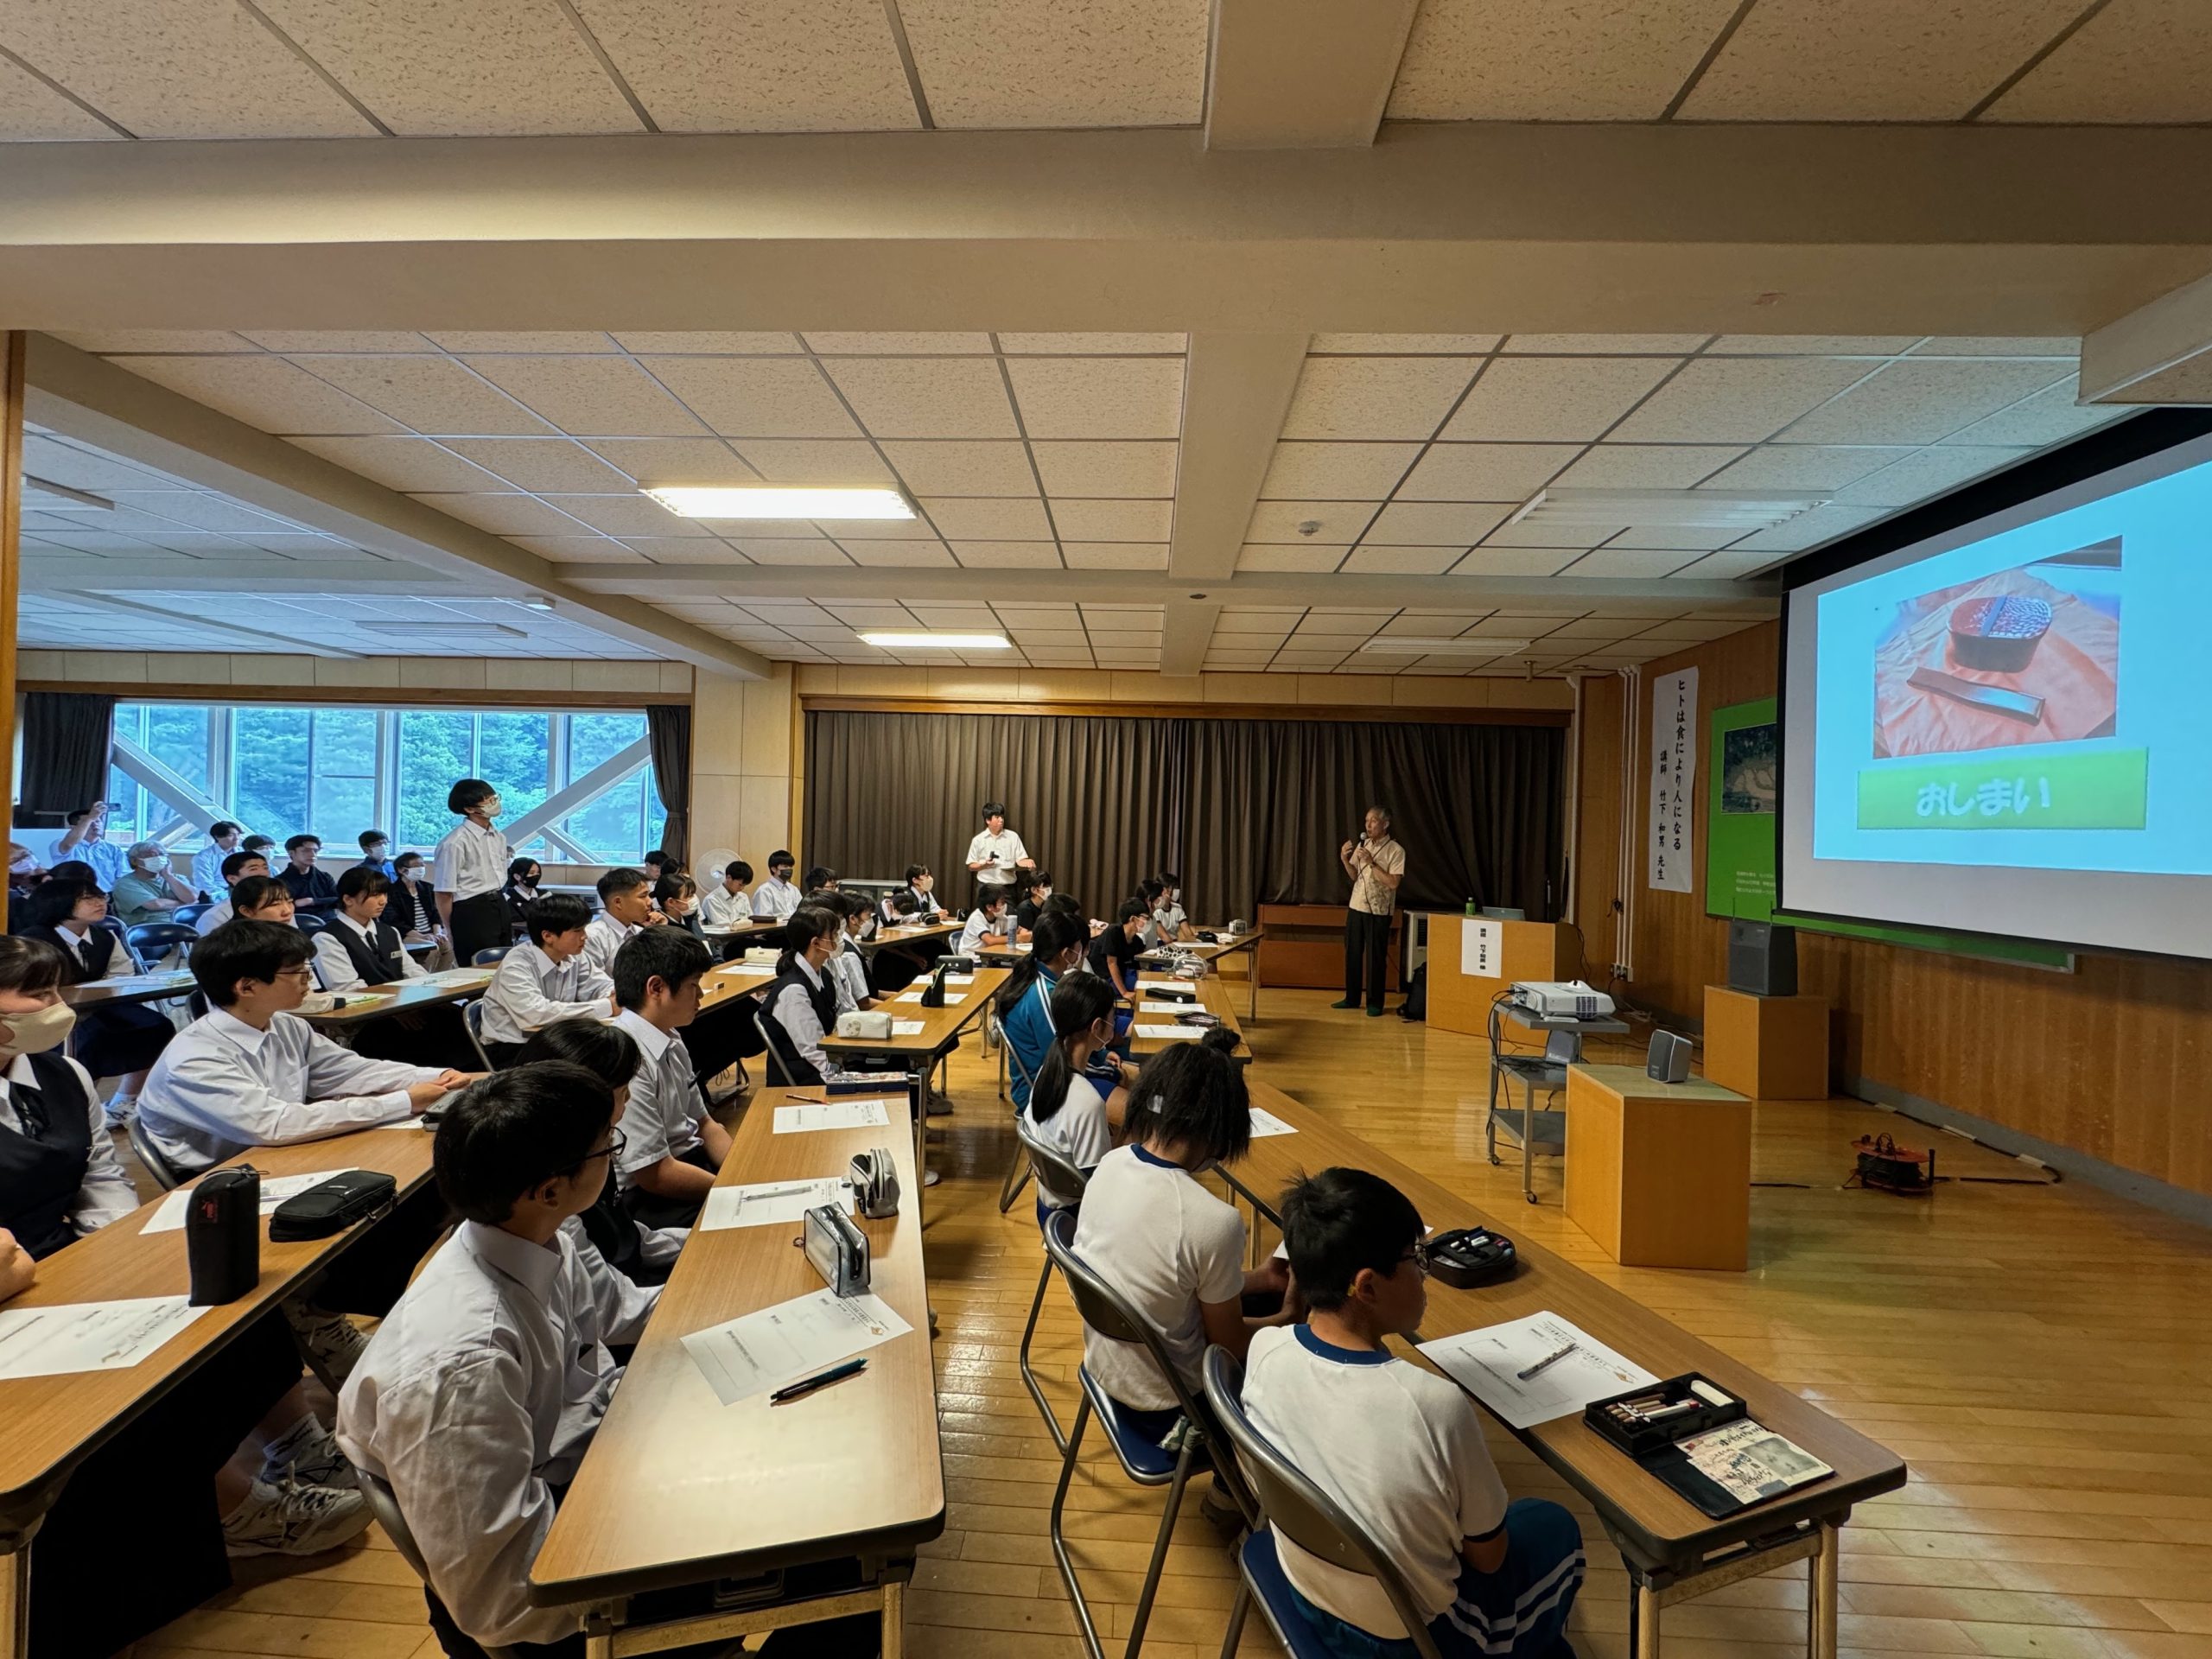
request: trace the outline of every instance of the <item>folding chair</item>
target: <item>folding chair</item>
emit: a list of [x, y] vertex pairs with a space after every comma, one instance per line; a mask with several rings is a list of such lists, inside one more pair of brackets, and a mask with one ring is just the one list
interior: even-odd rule
[[[1015, 1128], [1020, 1151], [1035, 1170], [1039, 1191], [1046, 1198], [1062, 1201], [1062, 1208], [1077, 1207], [1087, 1187], [1087, 1175], [1063, 1154], [1035, 1139], [1027, 1122], [1017, 1116]], [[1022, 1380], [1042, 1414], [1056, 1448], [1065, 1454], [1068, 1439], [1033, 1371], [1029, 1355], [1054, 1262], [1048, 1252], [1045, 1258], [1020, 1345], [1019, 1362]]]
[[[383, 1478], [355, 1465], [357, 1481], [374, 1518], [404, 1560], [429, 1589], [429, 1577], [419, 1549], [390, 1485]], [[480, 1650], [490, 1659], [512, 1659], [518, 1650], [511, 1647], [485, 1646]]]
[[490, 1055], [483, 1037], [482, 1025], [485, 1004], [482, 998], [478, 997], [463, 1003], [461, 1007], [461, 1017], [469, 1039], [485, 1071], [499, 1070], [497, 1064]]
[[475, 967], [484, 967], [496, 964], [515, 947], [509, 945], [491, 947], [478, 950], [472, 958], [472, 965]]
[[1048, 1522], [1052, 1547], [1091, 1659], [1105, 1659], [1103, 1646], [1078, 1582], [1063, 1531], [1065, 1499], [1077, 1467], [1083, 1437], [1092, 1414], [1097, 1414], [1124, 1474], [1141, 1485], [1169, 1489], [1124, 1650], [1124, 1659], [1135, 1659], [1142, 1642], [1185, 1488], [1192, 1475], [1208, 1468], [1249, 1518], [1257, 1512], [1228, 1457], [1217, 1456], [1207, 1436], [1205, 1411], [1175, 1370], [1160, 1337], [1128, 1302], [1074, 1255], [1075, 1213], [1063, 1209], [1049, 1217], [1044, 1233], [1047, 1255], [1065, 1278], [1084, 1325], [1105, 1338], [1142, 1346], [1169, 1382], [1186, 1421], [1178, 1450], [1172, 1452], [1126, 1426], [1118, 1406], [1084, 1367], [1077, 1368], [1082, 1398], [1069, 1436]]
[[173, 951], [181, 950], [188, 956], [199, 937], [194, 929], [174, 921], [141, 924], [130, 926], [125, 934], [125, 946], [142, 972], [149, 972]]
[[172, 1191], [184, 1183], [186, 1177], [164, 1155], [144, 1127], [142, 1117], [134, 1113], [128, 1122], [126, 1132], [132, 1149], [149, 1174], [163, 1191]]
[[1241, 1404], [1243, 1366], [1225, 1350], [1214, 1345], [1205, 1354], [1203, 1369], [1204, 1394], [1215, 1419], [1226, 1436], [1257, 1505], [1261, 1522], [1239, 1544], [1240, 1585], [1220, 1655], [1226, 1659], [1236, 1653], [1249, 1605], [1255, 1599], [1291, 1659], [1325, 1659], [1335, 1650], [1325, 1647], [1280, 1565], [1276, 1533], [1335, 1567], [1376, 1579], [1408, 1633], [1411, 1649], [1419, 1659], [1441, 1659], [1434, 1641], [1404, 1579], [1374, 1539], [1257, 1432]]
[[[1018, 1143], [1013, 1161], [1003, 1179], [998, 1208], [1001, 1214], [1007, 1212], [1020, 1196], [1031, 1176], [1033, 1161]], [[1027, 1089], [1033, 1089], [1033, 1080], [1008, 1041], [1001, 1037], [1001, 1052]], [[1016, 1109], [1017, 1133], [1019, 1136], [1020, 1114]]]

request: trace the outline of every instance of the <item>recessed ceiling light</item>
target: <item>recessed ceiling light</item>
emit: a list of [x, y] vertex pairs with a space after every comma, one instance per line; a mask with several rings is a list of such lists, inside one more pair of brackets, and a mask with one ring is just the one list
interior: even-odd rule
[[723, 487], [692, 486], [656, 486], [641, 492], [682, 517], [708, 519], [803, 520], [839, 519], [857, 520], [912, 519], [917, 514], [899, 490], [880, 487], [763, 486]]
[[480, 621], [367, 621], [353, 625], [358, 631], [380, 635], [448, 639], [467, 637], [513, 639], [528, 639], [525, 631], [500, 624]]
[[1528, 649], [1529, 641], [1474, 637], [1428, 638], [1414, 636], [1378, 636], [1365, 642], [1359, 648], [1362, 652], [1382, 654], [1448, 655], [1488, 657], [1516, 654]]
[[967, 633], [924, 631], [861, 632], [857, 637], [870, 645], [895, 650], [919, 648], [997, 650], [1011, 648], [1011, 642], [1004, 635], [993, 633]]
[[22, 501], [26, 508], [50, 512], [114, 512], [116, 505], [111, 499], [28, 474], [22, 479]]
[[1618, 490], [1551, 488], [1538, 492], [1506, 522], [1618, 528], [1626, 526], [1732, 529], [1744, 533], [1774, 526], [1827, 502], [1828, 498], [1811, 494], [1711, 490]]
[[533, 595], [517, 601], [524, 608], [541, 613], [550, 613], [556, 608], [550, 599]]

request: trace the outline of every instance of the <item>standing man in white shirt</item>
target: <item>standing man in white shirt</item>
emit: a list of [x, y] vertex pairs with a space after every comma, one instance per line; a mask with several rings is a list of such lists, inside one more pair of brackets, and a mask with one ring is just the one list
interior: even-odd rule
[[787, 920], [799, 906], [803, 896], [791, 879], [795, 868], [795, 857], [788, 849], [779, 849], [771, 854], [768, 862], [769, 879], [760, 884], [753, 893], [752, 913], [756, 919]]
[[1000, 887], [1011, 893], [1020, 870], [1035, 870], [1035, 861], [1029, 855], [1018, 835], [1006, 828], [1006, 810], [1001, 802], [988, 802], [982, 808], [985, 828], [972, 839], [965, 862], [981, 887]]
[[497, 789], [483, 779], [458, 780], [449, 791], [448, 807], [461, 821], [438, 844], [433, 863], [433, 890], [445, 922], [456, 965], [471, 967], [478, 952], [512, 943], [511, 922], [502, 893], [512, 855], [506, 839], [494, 826], [502, 805]]
[[1332, 1007], [1348, 1010], [1361, 1007], [1363, 969], [1365, 1012], [1370, 1018], [1382, 1014], [1391, 917], [1406, 866], [1405, 849], [1391, 837], [1389, 816], [1385, 809], [1376, 804], [1367, 809], [1359, 840], [1344, 842], [1340, 849], [1340, 863], [1353, 884], [1345, 925], [1345, 996]]
[[207, 842], [193, 857], [188, 880], [201, 896], [211, 900], [226, 898], [227, 883], [221, 873], [221, 866], [229, 855], [237, 849], [243, 834], [242, 826], [233, 821], [218, 821], [209, 828]]

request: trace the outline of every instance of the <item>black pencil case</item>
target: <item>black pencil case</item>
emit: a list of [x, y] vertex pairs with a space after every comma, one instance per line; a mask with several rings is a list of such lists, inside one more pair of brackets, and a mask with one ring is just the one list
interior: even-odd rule
[[[1584, 1419], [1597, 1433], [1630, 1456], [1637, 1459], [1745, 1416], [1745, 1404], [1697, 1373], [1688, 1373], [1588, 1404]], [[1632, 1402], [1647, 1400], [1657, 1395], [1667, 1402], [1695, 1401], [1695, 1408], [1648, 1422], [1637, 1422], [1625, 1408]]]
[[283, 1203], [270, 1216], [270, 1236], [272, 1242], [302, 1242], [330, 1236], [362, 1220], [389, 1211], [396, 1202], [397, 1179], [388, 1173], [357, 1169], [340, 1173]]
[[1429, 1276], [1449, 1287], [1465, 1288], [1490, 1282], [1511, 1275], [1517, 1264], [1517, 1251], [1510, 1240], [1486, 1228], [1456, 1229], [1431, 1236], [1427, 1244]]

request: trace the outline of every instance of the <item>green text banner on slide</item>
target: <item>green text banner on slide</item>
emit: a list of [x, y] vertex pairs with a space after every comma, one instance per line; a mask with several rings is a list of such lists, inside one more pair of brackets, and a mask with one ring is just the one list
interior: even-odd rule
[[[2071, 954], [2057, 947], [2025, 942], [1960, 936], [1886, 925], [1811, 918], [1775, 911], [1778, 770], [1777, 700], [1770, 697], [1718, 709], [1711, 716], [1706, 907], [1708, 914], [1760, 921], [1780, 921], [1803, 930], [2057, 969], [2071, 968]], [[2036, 779], [2021, 783], [2007, 775], [2001, 810], [2006, 816], [2049, 810]], [[1939, 804], [1947, 815], [1955, 800], [1961, 828], [1982, 820], [1984, 808], [1980, 785], [1959, 794], [1947, 779]], [[1910, 816], [1918, 814], [1922, 791], [1914, 790], [1885, 809]], [[1988, 799], [1997, 800], [1993, 777]]]

